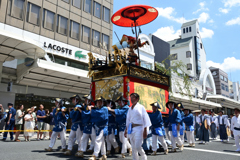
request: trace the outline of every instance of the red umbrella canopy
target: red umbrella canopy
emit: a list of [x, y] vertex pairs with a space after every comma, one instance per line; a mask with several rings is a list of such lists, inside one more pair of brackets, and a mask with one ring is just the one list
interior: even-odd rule
[[132, 5], [123, 8], [119, 10], [112, 16], [111, 21], [116, 25], [124, 27], [134, 27], [136, 21], [136, 26], [139, 26], [147, 24], [156, 19], [158, 15], [158, 11], [154, 8], [150, 6], [144, 5]]

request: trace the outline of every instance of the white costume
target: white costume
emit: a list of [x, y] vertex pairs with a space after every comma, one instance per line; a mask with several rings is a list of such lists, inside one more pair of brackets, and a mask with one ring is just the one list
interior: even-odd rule
[[130, 123], [132, 124], [141, 125], [132, 128], [132, 133], [130, 134], [128, 134], [128, 139], [129, 137], [132, 147], [132, 152], [133, 160], [139, 160], [139, 157], [138, 152], [141, 156], [142, 160], [147, 160], [147, 157], [142, 147], [143, 139], [143, 134], [144, 128], [149, 127], [151, 126], [151, 122], [149, 117], [145, 109], [141, 104], [137, 103], [133, 109], [132, 108], [132, 107], [128, 110], [126, 122], [127, 130], [128, 128]]
[[[34, 124], [33, 120], [31, 121], [25, 121], [24, 130], [24, 136], [29, 136], [29, 137], [33, 136], [34, 132], [33, 133], [34, 128]], [[27, 114], [23, 117], [28, 119], [31, 118], [31, 115], [29, 114]], [[31, 130], [33, 131], [28, 131]]]
[[237, 116], [234, 116], [231, 121], [231, 129], [233, 132], [233, 134], [234, 136], [237, 149], [238, 153], [240, 150], [239, 140], [240, 138], [240, 116], [236, 117]]

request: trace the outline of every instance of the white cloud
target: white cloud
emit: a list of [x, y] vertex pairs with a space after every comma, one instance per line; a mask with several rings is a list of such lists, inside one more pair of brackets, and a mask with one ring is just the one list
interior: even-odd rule
[[232, 7], [239, 6], [240, 4], [240, 0], [224, 0], [223, 2], [225, 7]]
[[235, 71], [240, 70], [240, 59], [236, 59], [235, 57], [227, 57], [229, 58], [225, 58], [223, 62], [224, 63], [218, 63], [211, 61], [207, 61], [207, 66], [210, 67], [212, 66], [213, 67], [219, 68], [226, 72]]
[[160, 16], [166, 18], [170, 20], [172, 20], [178, 23], [183, 23], [187, 21], [186, 19], [182, 17], [178, 18], [175, 18], [173, 15], [175, 9], [171, 7], [162, 8], [156, 7], [157, 11], [158, 9], [159, 15]]
[[226, 21], [226, 25], [233, 25], [237, 24], [240, 25], [240, 17], [237, 17], [237, 18], [230, 20], [227, 22]]
[[215, 20], [211, 19], [207, 22], [210, 23], [214, 23], [214, 21]]
[[199, 2], [200, 7], [201, 8], [192, 13], [195, 14], [196, 14], [201, 11], [209, 11], [209, 9], [207, 8], [205, 8], [206, 3], [205, 2], [201, 2], [200, 4]]
[[199, 23], [206, 23], [207, 21], [210, 17], [208, 13], [202, 12], [204, 13], [201, 13], [198, 19]]
[[212, 38], [213, 34], [214, 36], [214, 31], [213, 30], [207, 29], [203, 27], [201, 31], [200, 30], [200, 34], [202, 39], [207, 38]]
[[226, 14], [229, 12], [229, 9], [227, 9], [219, 8], [219, 12]]
[[152, 34], [154, 35], [165, 41], [169, 41], [179, 38], [179, 37], [181, 34], [181, 30], [179, 30], [175, 31], [173, 27], [174, 26], [170, 26], [166, 27], [162, 27], [160, 28], [155, 32]]

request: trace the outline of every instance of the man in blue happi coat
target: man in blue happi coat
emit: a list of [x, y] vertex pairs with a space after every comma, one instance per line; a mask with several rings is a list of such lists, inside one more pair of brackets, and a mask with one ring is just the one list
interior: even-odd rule
[[[182, 141], [183, 145], [184, 143], [184, 135], [185, 131], [184, 133], [185, 129], [185, 123], [184, 125], [183, 120], [180, 124], [180, 137]], [[184, 111], [184, 105], [183, 107], [182, 103], [178, 103], [177, 105], [177, 109], [178, 109], [181, 115], [181, 118], [185, 117], [183, 116], [185, 115], [183, 109]]]
[[92, 156], [92, 157], [89, 158], [89, 160], [96, 160], [97, 156], [98, 157], [100, 150], [102, 157], [98, 160], [106, 160], [107, 158], [106, 153], [105, 140], [105, 136], [107, 136], [108, 132], [108, 108], [106, 107], [106, 103], [104, 98], [102, 97], [95, 99], [95, 103], [97, 107], [98, 108], [94, 109], [91, 107], [89, 107], [89, 110], [91, 110], [91, 120], [93, 124], [94, 122], [94, 127], [96, 132], [96, 136], [94, 148], [94, 152]]
[[217, 121], [217, 116], [215, 116], [215, 114], [214, 110], [211, 110], [211, 114], [209, 118], [210, 118], [210, 120], [211, 126], [210, 124], [211, 137], [213, 140], [216, 139], [217, 135], [217, 125], [216, 127]]
[[61, 151], [64, 152], [66, 151], [66, 123], [69, 116], [66, 112], [67, 110], [67, 108], [63, 106], [63, 100], [59, 98], [56, 98], [55, 101], [56, 108], [53, 111], [53, 116], [55, 124], [55, 125], [53, 129], [53, 133], [52, 134], [50, 143], [49, 148], [45, 148], [45, 152], [46, 151], [50, 152], [54, 150], [52, 149], [55, 144], [58, 134], [60, 134], [61, 141], [62, 145], [62, 147]]
[[184, 109], [184, 114], [185, 114], [182, 119], [182, 122], [185, 123], [185, 128], [187, 136], [187, 140], [189, 144], [189, 147], [195, 147], [194, 129], [194, 118], [190, 110], [188, 109]]
[[199, 140], [201, 141], [200, 144], [204, 144], [205, 141], [205, 145], [208, 141], [209, 143], [209, 133], [210, 121], [208, 116], [206, 115], [205, 114], [206, 110], [204, 109], [201, 110], [201, 115], [199, 115], [198, 122], [200, 127], [199, 134]]
[[108, 108], [109, 112], [115, 113], [116, 119], [116, 123], [118, 124], [119, 134], [119, 139], [122, 144], [122, 151], [121, 149], [122, 158], [125, 158], [125, 153], [127, 153], [127, 148], [129, 152], [130, 157], [132, 154], [132, 148], [127, 138], [125, 137], [124, 136], [124, 132], [126, 128], [126, 118], [129, 108], [129, 106], [125, 103], [129, 102], [122, 96], [120, 96], [116, 101], [118, 104], [120, 108], [118, 109], [113, 109], [109, 107]]
[[150, 155], [157, 155], [157, 151], [158, 139], [159, 139], [161, 143], [163, 148], [164, 148], [164, 153], [167, 154], [168, 154], [168, 148], [165, 140], [164, 137], [162, 129], [163, 125], [163, 120], [161, 112], [158, 110], [161, 109], [161, 108], [158, 102], [153, 102], [155, 103], [149, 104], [152, 106], [152, 110], [153, 112], [149, 114], [149, 118], [150, 118], [152, 124], [151, 128], [152, 134], [152, 149], [153, 153]]
[[217, 118], [217, 124], [216, 122], [217, 126], [218, 131], [219, 129], [220, 138], [222, 142], [225, 140], [228, 142], [229, 140], [227, 133], [227, 129], [229, 129], [230, 125], [228, 118], [228, 116], [227, 115], [223, 115], [224, 111], [220, 111], [219, 114], [219, 116]]

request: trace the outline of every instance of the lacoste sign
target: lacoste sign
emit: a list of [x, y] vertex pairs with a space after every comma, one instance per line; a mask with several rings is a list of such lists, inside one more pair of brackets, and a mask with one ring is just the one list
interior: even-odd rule
[[86, 55], [82, 54], [82, 51], [76, 51], [75, 53], [75, 57], [81, 59], [81, 58], [86, 59]]

